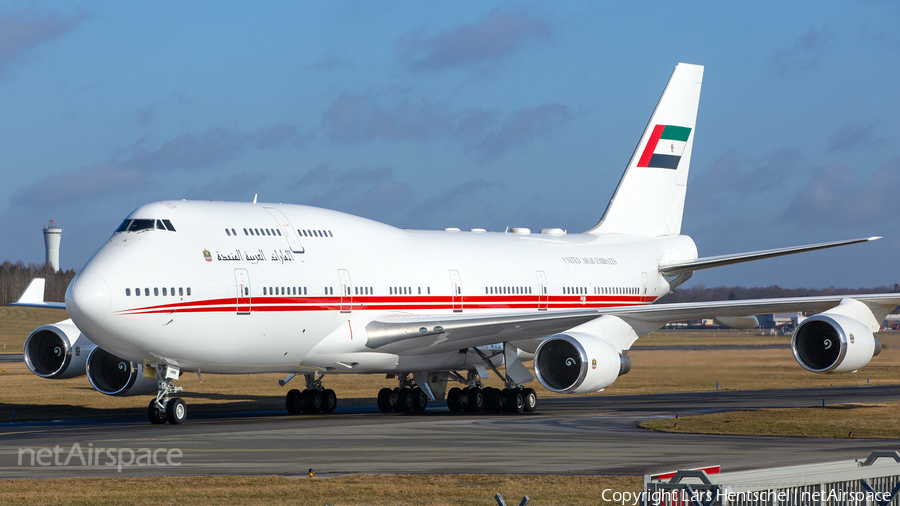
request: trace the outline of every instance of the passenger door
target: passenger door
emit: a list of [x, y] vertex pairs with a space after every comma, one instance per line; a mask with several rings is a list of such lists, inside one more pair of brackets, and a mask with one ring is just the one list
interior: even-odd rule
[[234, 272], [236, 287], [236, 310], [238, 315], [245, 314], [250, 314], [251, 310], [251, 294], [249, 276], [247, 269], [241, 268], [236, 268]]
[[351, 279], [348, 270], [342, 269], [338, 270], [340, 280], [341, 300], [340, 309], [342, 313], [350, 313], [352, 309], [352, 301], [353, 299]]
[[463, 312], [463, 296], [461, 290], [461, 284], [459, 272], [456, 270], [450, 270], [451, 284], [451, 291], [452, 289], [451, 302], [452, 308], [454, 312]]
[[544, 271], [536, 271], [538, 282], [538, 310], [546, 311], [548, 307], [548, 288], [546, 278]]
[[292, 252], [297, 253], [304, 253], [304, 248], [300, 242], [296, 229], [294, 229], [287, 217], [277, 209], [272, 207], [265, 207], [264, 209], [272, 215], [278, 223], [280, 229]]

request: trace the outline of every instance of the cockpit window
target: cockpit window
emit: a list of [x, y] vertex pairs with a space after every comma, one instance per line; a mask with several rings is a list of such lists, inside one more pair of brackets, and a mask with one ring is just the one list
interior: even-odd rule
[[166, 229], [161, 220], [156, 220], [156, 229], [161, 230], [166, 230]]
[[136, 219], [132, 220], [131, 224], [128, 229], [128, 231], [133, 232], [149, 229], [153, 229], [155, 220], [151, 219]]
[[168, 230], [174, 232], [176, 231], [170, 220], [166, 219], [162, 220], [163, 223]]
[[115, 233], [120, 233], [126, 231], [128, 228], [129, 223], [130, 225], [131, 220], [127, 219], [125, 219], [115, 231]]

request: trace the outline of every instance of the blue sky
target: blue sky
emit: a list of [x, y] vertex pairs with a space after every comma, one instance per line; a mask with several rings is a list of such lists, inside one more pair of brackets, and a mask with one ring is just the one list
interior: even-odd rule
[[599, 220], [674, 65], [681, 61], [706, 65], [682, 232], [694, 237], [702, 256], [874, 235], [886, 236], [874, 243], [697, 273], [691, 283], [800, 286], [873, 286], [900, 282], [900, 137], [898, 83], [900, 79], [900, 2], [871, 1], [654, 3], [646, 2], [272, 2], [261, 4], [217, 2], [0, 3], [0, 236], [0, 259], [43, 262], [42, 223], [55, 218], [64, 228], [60, 259], [64, 268], [80, 268], [132, 208], [162, 199], [253, 200], [310, 204], [339, 210], [410, 228], [478, 227], [500, 231], [508, 227], [588, 229]]

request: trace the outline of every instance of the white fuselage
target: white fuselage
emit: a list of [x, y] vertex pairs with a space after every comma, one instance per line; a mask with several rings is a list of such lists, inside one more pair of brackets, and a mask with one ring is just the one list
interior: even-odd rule
[[565, 309], [649, 304], [667, 293], [673, 286], [657, 272], [660, 263], [696, 259], [696, 247], [688, 236], [642, 237], [619, 234], [531, 234], [404, 230], [338, 212], [299, 205], [176, 201], [149, 204], [136, 209], [127, 219], [167, 220], [176, 231], [152, 228], [115, 233], [79, 272], [81, 291], [75, 305], [71, 284], [66, 303], [74, 322], [97, 346], [134, 362], [176, 362], [182, 370], [225, 373], [329, 371], [351, 373], [457, 369], [466, 355], [455, 352], [404, 355], [374, 351], [366, 347], [366, 323], [390, 315], [552, 311]]

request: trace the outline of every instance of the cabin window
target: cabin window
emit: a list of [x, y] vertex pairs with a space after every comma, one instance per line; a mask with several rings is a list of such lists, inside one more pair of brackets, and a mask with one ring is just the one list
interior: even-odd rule
[[333, 235], [331, 231], [329, 231], [331, 230], [327, 231], [329, 237], [333, 237]]
[[167, 289], [168, 288], [164, 287], [162, 289], [162, 294], [163, 296], [167, 296]]
[[140, 288], [136, 288], [135, 291], [135, 296], [140, 296], [141, 294], [141, 290]]
[[126, 296], [131, 296], [131, 290], [130, 288], [126, 288], [125, 291]]
[[144, 292], [145, 296], [149, 296], [150, 295], [150, 291], [149, 288], [144, 288]]
[[267, 287], [263, 287], [263, 295], [267, 295]]
[[186, 292], [187, 296], [191, 296], [191, 288], [189, 287], [187, 287]]
[[159, 289], [156, 287], [154, 287], [154, 296], [159, 296]]
[[245, 296], [249, 296], [249, 287], [244, 287], [244, 294]]
[[277, 235], [280, 236], [282, 235], [279, 229], [276, 229]]
[[181, 287], [179, 287], [178, 292], [179, 292], [179, 296], [182, 296], [183, 294], [183, 288]]

